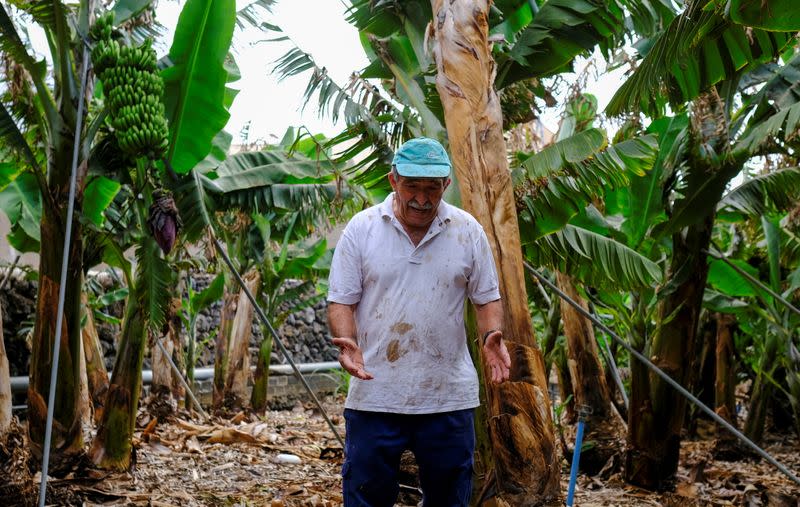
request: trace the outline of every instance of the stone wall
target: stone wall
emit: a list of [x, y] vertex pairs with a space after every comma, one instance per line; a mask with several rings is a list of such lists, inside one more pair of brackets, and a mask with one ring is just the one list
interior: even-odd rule
[[[32, 327], [35, 316], [37, 283], [22, 276], [14, 276], [0, 293], [0, 304], [3, 310], [3, 327], [6, 347], [10, 362], [12, 376], [28, 375], [30, 353], [24, 337]], [[339, 351], [331, 344], [327, 326], [327, 303], [323, 299], [313, 306], [289, 315], [284, 324], [276, 330], [296, 363], [310, 363], [336, 360]], [[213, 333], [219, 328], [221, 303], [218, 301], [202, 312], [197, 321], [197, 338], [202, 347], [198, 352], [197, 367], [213, 365], [214, 351]], [[107, 369], [112, 369], [115, 355], [114, 343], [120, 331], [119, 326], [97, 320], [97, 325]], [[261, 324], [254, 315], [250, 347], [251, 358], [255, 358], [262, 337]], [[202, 290], [212, 279], [211, 275], [201, 274], [193, 278], [196, 291]], [[121, 302], [111, 307], [102, 308], [103, 312], [121, 318], [124, 309]], [[277, 346], [273, 345], [271, 363], [276, 364], [286, 363]], [[113, 289], [113, 282], [107, 277], [98, 282], [107, 291]], [[150, 369], [150, 358], [145, 356], [144, 369]], [[184, 343], [187, 338], [184, 330]]]

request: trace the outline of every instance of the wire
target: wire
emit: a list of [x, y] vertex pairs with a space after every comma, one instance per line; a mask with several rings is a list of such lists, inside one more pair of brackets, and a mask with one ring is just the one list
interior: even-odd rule
[[565, 301], [603, 330], [631, 354], [685, 397], [740, 440], [773, 465], [794, 482], [800, 485], [800, 479], [796, 476], [785, 466], [739, 431], [730, 423], [704, 404], [676, 381], [656, 366], [649, 360], [577, 303], [525, 261], [524, 266], [537, 278], [558, 294]]

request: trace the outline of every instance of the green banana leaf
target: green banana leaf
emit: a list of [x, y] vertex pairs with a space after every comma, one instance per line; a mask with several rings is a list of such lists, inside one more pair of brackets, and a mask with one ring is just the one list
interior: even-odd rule
[[656, 159], [657, 145], [655, 136], [647, 135], [608, 146], [604, 131], [597, 129], [588, 129], [548, 147], [524, 160], [521, 168], [512, 171], [515, 188], [524, 195], [518, 201], [521, 238], [524, 244], [558, 230], [585, 208], [588, 202], [602, 194], [605, 188], [627, 186], [632, 175], [644, 175], [652, 166]]
[[674, 108], [679, 108], [712, 86], [778, 56], [793, 39], [793, 34], [788, 32], [769, 32], [757, 28], [753, 29], [734, 23], [725, 17], [723, 7], [707, 8], [708, 0], [693, 0], [659, 37], [633, 74], [614, 95], [606, 108], [606, 112], [611, 115], [620, 115], [627, 111], [640, 111], [653, 116], [661, 114], [666, 98]]
[[652, 170], [641, 176], [632, 175], [628, 193], [629, 205], [625, 213], [625, 220], [622, 225], [622, 230], [628, 237], [628, 244], [634, 248], [641, 244], [650, 228], [658, 223], [659, 217], [663, 215], [662, 189], [665, 166], [672, 157], [675, 150], [680, 148], [676, 145], [676, 139], [688, 126], [688, 118], [686, 115], [664, 118], [654, 121], [646, 132], [658, 135], [659, 146], [657, 158], [653, 166]]
[[41, 205], [41, 196], [36, 179], [29, 171], [21, 174], [0, 193], [0, 208], [4, 211], [12, 226], [12, 234], [9, 240], [18, 251], [38, 251], [38, 243], [40, 239]]
[[225, 60], [231, 44], [236, 11], [234, 0], [189, 0], [182, 9], [168, 57], [172, 64], [161, 72], [165, 83], [165, 102], [166, 114], [169, 124], [169, 148], [167, 156], [176, 172], [180, 174], [188, 172], [207, 156], [211, 149], [213, 139], [225, 127], [230, 115], [224, 107], [228, 74], [225, 67]]
[[723, 197], [718, 206], [719, 211], [737, 211], [754, 217], [764, 214], [769, 207], [779, 210], [785, 210], [796, 204], [800, 198], [800, 168], [795, 167], [782, 169], [750, 179], [738, 186]]
[[731, 19], [736, 23], [766, 30], [792, 32], [800, 31], [800, 3], [795, 0], [730, 0], [729, 10]]
[[611, 286], [627, 289], [655, 286], [662, 280], [662, 271], [657, 264], [622, 243], [582, 228], [569, 224], [560, 230], [542, 237], [534, 243], [525, 245], [526, 257], [536, 265], [545, 265], [573, 275], [585, 283], [597, 286]]
[[499, 89], [516, 81], [533, 77], [543, 77], [567, 70], [576, 56], [592, 50], [597, 44], [606, 53], [620, 41], [624, 26], [625, 16], [621, 3], [615, 0], [607, 1], [583, 0], [548, 0], [541, 7], [524, 30], [517, 37], [509, 51], [498, 55], [498, 74], [495, 84]]
[[83, 215], [96, 225], [101, 226], [104, 221], [104, 211], [114, 199], [119, 192], [121, 187], [120, 183], [105, 177], [99, 176], [88, 182], [84, 191], [83, 208]]

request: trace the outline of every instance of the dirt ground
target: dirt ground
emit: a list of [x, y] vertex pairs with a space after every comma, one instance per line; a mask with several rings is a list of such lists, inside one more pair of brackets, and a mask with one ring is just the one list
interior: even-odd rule
[[[230, 419], [216, 418], [206, 421], [184, 412], [169, 422], [160, 422], [142, 413], [136, 435], [135, 468], [128, 473], [107, 473], [81, 465], [65, 478], [49, 481], [47, 505], [118, 506], [272, 506], [332, 507], [342, 504], [339, 473], [343, 456], [342, 447], [316, 409], [298, 403], [292, 411], [273, 411], [260, 418], [239, 414]], [[734, 462], [714, 461], [711, 456], [712, 440], [684, 441], [680, 468], [674, 490], [666, 493], [653, 493], [624, 484], [618, 472], [594, 478], [579, 475], [574, 505], [585, 506], [711, 506], [734, 505], [782, 507], [800, 505], [800, 488], [763, 460], [746, 459]], [[0, 455], [14, 469], [4, 485], [0, 481], [0, 505], [35, 505], [40, 477], [24, 474], [25, 448], [21, 437], [0, 444]], [[800, 449], [797, 438], [770, 436], [766, 449], [795, 473], [800, 472]], [[341, 435], [345, 432], [340, 399], [327, 399], [324, 405]], [[414, 492], [403, 492], [399, 505], [416, 505], [420, 498]], [[569, 478], [569, 465], [562, 459], [562, 484], [565, 497]]]

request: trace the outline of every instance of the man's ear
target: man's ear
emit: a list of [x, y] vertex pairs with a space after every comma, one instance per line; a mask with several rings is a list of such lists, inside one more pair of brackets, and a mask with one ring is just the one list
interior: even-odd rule
[[448, 177], [445, 182], [444, 185], [443, 190], [446, 190], [450, 184], [451, 182], [451, 178]]

